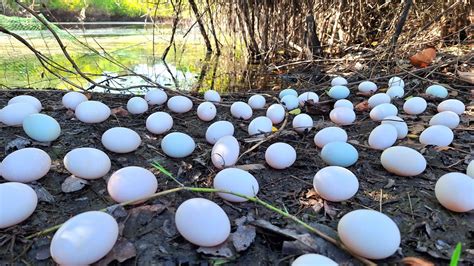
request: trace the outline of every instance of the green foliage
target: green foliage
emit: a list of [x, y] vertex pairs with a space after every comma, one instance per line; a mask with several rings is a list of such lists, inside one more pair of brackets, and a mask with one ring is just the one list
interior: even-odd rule
[[462, 248], [462, 244], [460, 243], [461, 242], [457, 243], [456, 247], [452, 255], [450, 263], [450, 266], [457, 266], [460, 258]]

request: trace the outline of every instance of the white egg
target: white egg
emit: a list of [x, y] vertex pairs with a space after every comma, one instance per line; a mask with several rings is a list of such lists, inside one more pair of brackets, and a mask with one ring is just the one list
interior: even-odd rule
[[385, 93], [378, 93], [376, 94], [375, 94], [368, 99], [368, 106], [371, 108], [373, 108], [378, 105], [385, 103], [390, 103], [391, 101], [391, 99], [389, 95]]
[[197, 109], [197, 114], [200, 119], [204, 121], [210, 121], [214, 119], [216, 115], [217, 111], [215, 106], [213, 103], [209, 102], [204, 102], [200, 104]]
[[248, 104], [244, 102], [238, 101], [239, 102], [234, 102], [231, 106], [230, 110], [233, 117], [240, 119], [247, 120], [251, 118], [253, 113], [252, 109]]
[[144, 99], [140, 97], [133, 97], [127, 101], [127, 109], [129, 113], [134, 114], [140, 114], [145, 113], [148, 109], [148, 102]]
[[76, 118], [82, 122], [87, 123], [99, 123], [104, 121], [108, 119], [111, 113], [111, 111], [109, 107], [103, 103], [96, 101], [86, 101], [81, 103], [77, 106], [75, 110], [75, 114]]
[[428, 87], [425, 92], [426, 94], [434, 96], [440, 98], [445, 98], [448, 96], [448, 92], [446, 88], [444, 86], [438, 85], [432, 85]]
[[289, 110], [293, 110], [297, 108], [298, 108], [299, 102], [298, 97], [293, 95], [286, 95], [281, 99], [281, 103], [285, 108], [285, 109]]
[[343, 99], [348, 97], [350, 93], [349, 89], [345, 86], [341, 85], [335, 85], [337, 86], [332, 86], [328, 92], [328, 96], [332, 98], [337, 100], [339, 99]]
[[164, 112], [156, 112], [152, 114], [146, 119], [146, 127], [149, 132], [156, 134], [162, 134], [168, 132], [173, 126], [173, 118], [168, 113]]
[[137, 132], [131, 129], [123, 127], [115, 127], [110, 129], [109, 129], [103, 133], [101, 140], [104, 147], [108, 150], [117, 153], [128, 153], [134, 151], [139, 147], [141, 143], [141, 139]]
[[352, 165], [357, 162], [358, 158], [358, 152], [351, 144], [344, 142], [335, 141], [327, 143], [322, 149], [321, 152], [321, 157], [326, 163], [330, 165], [335, 166], [347, 167]]
[[208, 143], [212, 144], [216, 144], [217, 140], [224, 136], [233, 135], [234, 133], [234, 127], [232, 123], [227, 121], [217, 121], [212, 124], [207, 128], [205, 136]]
[[279, 94], [279, 98], [281, 99], [285, 96], [290, 95], [294, 95], [292, 96], [298, 97], [298, 94], [296, 90], [289, 88], [282, 90]]
[[455, 128], [459, 125], [460, 121], [460, 120], [459, 116], [455, 113], [451, 111], [443, 111], [435, 115], [430, 119], [429, 124], [430, 126], [435, 125], [443, 125], [451, 129]]
[[149, 105], [160, 105], [164, 104], [167, 100], [168, 98], [167, 94], [164, 90], [160, 89], [154, 89], [147, 92], [144, 97], [148, 104]]
[[339, 125], [349, 125], [353, 123], [355, 121], [356, 117], [355, 113], [352, 109], [345, 107], [337, 107], [330, 112], [330, 117], [331, 121]]
[[83, 102], [87, 101], [88, 99], [85, 95], [79, 92], [72, 91], [65, 94], [62, 98], [62, 102], [63, 106], [69, 109], [74, 110], [75, 110], [78, 105]]
[[60, 136], [61, 130], [59, 123], [53, 118], [47, 115], [43, 114], [31, 114], [23, 120], [23, 129], [26, 134], [31, 138], [37, 141], [44, 142], [48, 142], [56, 140]]
[[420, 143], [427, 145], [443, 146], [447, 146], [451, 144], [454, 138], [454, 135], [451, 129], [443, 125], [434, 125], [427, 128], [420, 134], [419, 139]]
[[32, 105], [28, 103], [20, 102], [18, 103], [14, 103], [6, 106], [2, 109], [0, 111], [0, 122], [1, 122], [8, 126], [21, 126], [23, 122], [26, 117], [32, 114], [38, 113], [38, 110]]
[[402, 139], [406, 137], [408, 133], [408, 127], [405, 121], [401, 118], [397, 116], [387, 116], [382, 120], [381, 124], [389, 124], [395, 127], [397, 131], [397, 137], [398, 139]]
[[295, 149], [290, 145], [286, 143], [279, 142], [273, 144], [268, 147], [265, 153], [265, 159], [268, 165], [275, 169], [284, 169], [290, 167], [296, 160], [297, 155]]
[[230, 222], [228, 216], [220, 206], [209, 200], [202, 198], [192, 198], [182, 203], [177, 209], [175, 215], [175, 221], [176, 227], [180, 234], [187, 240], [195, 245], [207, 247], [217, 246], [226, 240], [230, 234]]
[[352, 102], [346, 99], [341, 99], [337, 100], [334, 104], [334, 108], [340, 107], [344, 107], [352, 109], [354, 109], [354, 106]]
[[383, 150], [393, 145], [397, 139], [398, 135], [397, 129], [392, 125], [390, 124], [381, 124], [372, 130], [369, 136], [368, 141], [370, 147], [374, 149]]
[[[228, 169], [221, 170], [215, 177], [213, 181], [213, 185], [215, 189], [241, 194], [248, 197], [255, 197], [259, 190], [259, 186], [258, 182], [253, 175], [246, 171], [236, 168], [226, 168]], [[243, 202], [247, 201], [247, 199], [234, 195], [226, 193], [218, 193], [219, 196], [224, 199], [231, 202]]]
[[25, 183], [37, 180], [41, 178], [47, 174], [50, 169], [51, 165], [51, 159], [49, 155], [42, 150], [35, 148], [24, 148], [13, 152], [4, 158], [1, 165], [1, 173], [4, 179], [14, 182], [20, 182]]
[[312, 265], [331, 266], [337, 266], [338, 264], [334, 261], [327, 257], [317, 254], [304, 254], [295, 259], [291, 265], [292, 266], [308, 266]]
[[316, 134], [314, 138], [314, 142], [317, 147], [321, 148], [323, 147], [328, 143], [336, 141], [343, 142], [347, 142], [348, 138], [348, 136], [345, 130], [341, 128], [337, 127], [328, 127], [321, 130], [317, 133]]
[[384, 214], [373, 210], [362, 209], [349, 212], [340, 219], [337, 227], [337, 231], [340, 239], [345, 246], [353, 252], [360, 256], [370, 259], [383, 259], [388, 257], [395, 253], [399, 247], [401, 240], [400, 232], [396, 224], [391, 218]]
[[42, 105], [40, 101], [35, 97], [28, 95], [22, 95], [14, 97], [8, 101], [8, 105], [10, 105], [16, 103], [27, 103], [35, 107], [35, 108], [39, 113], [42, 109]]
[[215, 103], [219, 103], [221, 100], [221, 98], [218, 92], [214, 90], [209, 90], [204, 93], [204, 99], [207, 101]]
[[64, 223], [54, 235], [51, 241], [50, 252], [54, 261], [60, 265], [88, 265], [97, 261], [106, 255], [113, 247], [118, 238], [119, 232], [119, 226], [113, 217], [105, 212], [95, 211], [89, 211], [77, 215], [71, 218]]
[[344, 201], [349, 199], [353, 197], [357, 192], [359, 187], [359, 183], [357, 178], [352, 172], [345, 168], [338, 166], [329, 166], [321, 169], [317, 172], [313, 179], [313, 186], [315, 190], [320, 196], [326, 200], [336, 202]]
[[156, 192], [158, 185], [157, 180], [153, 173], [144, 168], [136, 166], [128, 166], [118, 170], [111, 175], [107, 183], [107, 191], [114, 201], [121, 203], [131, 201], [138, 201], [150, 196]]
[[265, 104], [266, 104], [266, 100], [263, 95], [258, 94], [254, 94], [256, 95], [251, 96], [248, 101], [248, 105], [253, 109], [260, 109], [264, 108]]
[[264, 134], [272, 132], [272, 128], [273, 126], [272, 122], [268, 117], [264, 116], [261, 116], [257, 117], [251, 121], [248, 127], [248, 131], [249, 135], [255, 135]]
[[0, 229], [6, 228], [20, 223], [28, 218], [35, 211], [37, 204], [38, 200], [36, 192], [29, 186], [22, 183], [14, 182], [8, 182], [0, 184], [0, 208], [1, 212], [0, 219]]
[[390, 78], [388, 82], [388, 87], [399, 86], [403, 88], [404, 88], [404, 84], [405, 86], [403, 79], [399, 78], [401, 77], [394, 77]]
[[231, 136], [224, 136], [217, 141], [214, 145], [211, 151], [211, 160], [213, 164], [216, 168], [222, 169], [231, 166], [235, 165], [238, 159], [240, 148], [239, 143], [235, 137]]
[[393, 173], [400, 176], [415, 176], [421, 174], [426, 168], [426, 161], [424, 157], [417, 151], [411, 148], [406, 147], [402, 146], [396, 146], [385, 149], [381, 155], [381, 163], [384, 168], [389, 172]]
[[472, 178], [474, 178], [474, 160], [471, 160], [466, 170], [466, 174]]
[[370, 116], [372, 120], [376, 121], [380, 121], [389, 116], [395, 116], [398, 114], [398, 110], [396, 106], [392, 104], [388, 103], [384, 103], [374, 107], [370, 112]]
[[331, 86], [339, 86], [344, 85], [344, 86], [348, 84], [348, 82], [344, 77], [338, 76], [334, 78], [331, 81]]
[[189, 156], [194, 150], [196, 146], [195, 142], [189, 135], [179, 132], [170, 133], [163, 138], [161, 142], [161, 147], [164, 153], [169, 156], [175, 158], [183, 158]]
[[111, 167], [111, 163], [110, 159], [107, 154], [100, 150], [93, 148], [84, 147], [82, 148], [76, 148], [68, 152], [65, 156], [63, 160], [64, 165], [67, 170], [72, 174], [77, 177], [85, 179], [96, 179], [100, 178], [104, 176], [109, 172]]
[[285, 116], [285, 111], [284, 107], [280, 104], [272, 104], [267, 110], [266, 112], [266, 116], [271, 120], [273, 124], [278, 124], [282, 122], [284, 120]]
[[402, 98], [405, 92], [404, 93], [404, 88], [400, 86], [391, 86], [386, 92], [387, 96], [388, 94], [392, 99], [395, 98]]
[[193, 102], [188, 98], [184, 96], [178, 95], [179, 96], [174, 96], [169, 99], [167, 103], [167, 107], [173, 112], [178, 113], [185, 113], [191, 110], [193, 106]]
[[359, 92], [365, 95], [369, 95], [377, 91], [377, 86], [374, 82], [368, 81], [362, 81], [358, 86], [358, 88]]
[[437, 180], [435, 187], [435, 194], [437, 199], [441, 205], [450, 210], [456, 212], [468, 212], [474, 209], [474, 179], [465, 174], [461, 173], [453, 172], [455, 173], [449, 173], [442, 176]]
[[449, 100], [445, 100], [439, 104], [437, 108], [438, 112], [449, 111], [451, 111], [457, 114], [457, 115], [461, 115], [465, 111], [465, 107], [464, 103], [456, 99], [447, 99]]
[[299, 105], [302, 106], [304, 106], [307, 101], [312, 101], [312, 103], [316, 103], [319, 101], [319, 97], [316, 93], [312, 92], [305, 92], [298, 96]]
[[426, 110], [427, 106], [427, 101], [420, 97], [412, 97], [405, 102], [403, 106], [403, 111], [404, 109], [405, 113], [413, 115], [417, 115], [422, 113]]
[[312, 129], [313, 125], [313, 119], [307, 114], [300, 114], [296, 116], [295, 116], [292, 122], [292, 125], [295, 130], [300, 133], [306, 132], [304, 133], [306, 133], [310, 131]]

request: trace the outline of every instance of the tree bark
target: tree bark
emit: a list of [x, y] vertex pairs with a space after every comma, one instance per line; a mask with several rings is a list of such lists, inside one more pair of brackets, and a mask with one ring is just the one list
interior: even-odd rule
[[304, 49], [305, 49], [306, 56], [308, 59], [312, 59], [316, 56], [321, 56], [322, 54], [321, 44], [317, 35], [316, 28], [316, 22], [315, 22], [313, 14], [308, 14], [306, 17], [306, 26], [305, 41], [305, 45]]
[[204, 39], [206, 45], [207, 51], [207, 53], [212, 53], [212, 46], [209, 39], [208, 35], [206, 31], [203, 23], [199, 14], [199, 12], [195, 1], [193, 0], [188, 0], [189, 3], [192, 9], [195, 16], [196, 16], [197, 22], [199, 26], [200, 31]]

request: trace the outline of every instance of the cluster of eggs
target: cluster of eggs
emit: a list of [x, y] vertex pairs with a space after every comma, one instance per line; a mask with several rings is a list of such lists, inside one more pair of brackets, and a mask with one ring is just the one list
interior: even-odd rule
[[[337, 100], [329, 115], [331, 121], [338, 125], [324, 128], [314, 135], [314, 144], [321, 149], [320, 156], [328, 166], [318, 170], [313, 179], [313, 188], [325, 200], [336, 202], [348, 200], [356, 194], [359, 188], [358, 177], [347, 168], [358, 161], [358, 150], [348, 142], [348, 133], [341, 127], [353, 124], [356, 119], [353, 103], [345, 99], [350, 95], [347, 81], [340, 76], [332, 80], [328, 96]], [[358, 87], [360, 94], [369, 96], [370, 119], [381, 122], [369, 135], [368, 143], [371, 148], [383, 151], [380, 159], [382, 165], [387, 171], [400, 176], [417, 176], [426, 169], [426, 160], [417, 150], [402, 146], [393, 146], [397, 140], [405, 138], [408, 133], [408, 125], [398, 114], [398, 108], [390, 101], [404, 96], [404, 81], [397, 76], [389, 80], [389, 89], [384, 93], [375, 93], [378, 89], [376, 84], [370, 81], [361, 82]], [[70, 219], [56, 232], [51, 244], [51, 253], [54, 260], [61, 264], [90, 264], [104, 256], [113, 246], [118, 237], [118, 224], [109, 214], [91, 211], [80, 214]], [[0, 228], [8, 227], [26, 220], [35, 210], [37, 203], [36, 193], [25, 183], [40, 179], [47, 174], [51, 166], [51, 159], [47, 153], [37, 148], [24, 148], [10, 154], [1, 162], [0, 173], [8, 182], [0, 185], [1, 205], [7, 211], [0, 219]], [[342, 242], [355, 253], [366, 258], [379, 259], [391, 256], [400, 245], [400, 233], [396, 224], [385, 214], [369, 210], [355, 210], [345, 215], [338, 223], [338, 233]], [[235, 167], [240, 154], [240, 143], [234, 136], [234, 125], [228, 121], [216, 121], [209, 125], [205, 134], [206, 141], [213, 146], [211, 150], [211, 162], [219, 171], [213, 181], [214, 188], [248, 197], [255, 197], [259, 190], [258, 180], [250, 173]], [[192, 198], [182, 203], [176, 210], [175, 219], [177, 229], [184, 238], [198, 246], [216, 246], [228, 238], [231, 230], [229, 218], [223, 209], [212, 201], [202, 198]], [[58, 122], [52, 117], [38, 113], [42, 110], [41, 102], [34, 97], [24, 95], [13, 98], [0, 112], [0, 121], [9, 126], [22, 126], [27, 135], [36, 141], [53, 141], [59, 137], [61, 130]], [[157, 178], [146, 168], [130, 166], [118, 170], [112, 174], [107, 184], [107, 190], [111, 198], [117, 202], [131, 202], [138, 203], [158, 190]], [[316, 103], [320, 97], [314, 92], [306, 92], [299, 95], [293, 88], [280, 91], [279, 102], [268, 106], [264, 116], [257, 116], [248, 123], [248, 134], [253, 137], [263, 137], [274, 130], [274, 126], [283, 122], [289, 111], [303, 106], [309, 101]], [[436, 197], [443, 206], [457, 212], [465, 212], [474, 209], [474, 202], [471, 196], [474, 191], [474, 164], [470, 162], [467, 175], [460, 173], [450, 173], [441, 177], [436, 184], [435, 191]], [[161, 141], [161, 149], [168, 157], [181, 158], [191, 155], [196, 148], [196, 144], [192, 137], [182, 132], [170, 132], [174, 122], [169, 112], [153, 112], [147, 117], [145, 127], [152, 134], [166, 134]], [[420, 136], [420, 143], [442, 146], [450, 145], [454, 136], [452, 129], [459, 125], [459, 115], [465, 111], [464, 103], [450, 98], [437, 105], [439, 113], [430, 120], [430, 125]], [[106, 153], [96, 148], [84, 147], [70, 150], [63, 159], [64, 167], [74, 176], [85, 179], [98, 179], [110, 172], [111, 162]], [[151, 105], [165, 105], [172, 113], [187, 113], [193, 108], [193, 101], [187, 97], [180, 95], [169, 98], [165, 91], [157, 89], [149, 91], [144, 97], [132, 97], [127, 103], [128, 112], [135, 115], [146, 113]], [[111, 115], [111, 109], [103, 103], [89, 100], [80, 92], [68, 92], [62, 99], [64, 107], [73, 110], [77, 119], [84, 123], [101, 123]], [[132, 129], [121, 127], [113, 127], [104, 132], [101, 141], [106, 150], [116, 153], [127, 153], [135, 151], [141, 144], [140, 135]], [[264, 158], [267, 164], [274, 169], [285, 169], [291, 167], [297, 159], [297, 152], [289, 143], [277, 142], [267, 147]], [[266, 97], [256, 93], [245, 102], [234, 102], [230, 107], [230, 114], [237, 119], [250, 120], [255, 110], [263, 110], [267, 106]], [[221, 100], [219, 93], [210, 89], [204, 95], [204, 101], [197, 108], [197, 118], [207, 122], [214, 120]], [[294, 116], [292, 126], [295, 131], [302, 134], [310, 132], [314, 125], [313, 117], [305, 113]], [[420, 115], [427, 107], [426, 100], [420, 97], [412, 97], [403, 104], [403, 111], [410, 115]], [[76, 241], [75, 245], [90, 246], [96, 236], [101, 236], [103, 241], [94, 244], [94, 252], [78, 252], [70, 247], [72, 241]], [[428, 87], [426, 93], [438, 97], [447, 97], [447, 90], [438, 84]], [[316, 254], [308, 254], [294, 261], [294, 266], [312, 259], [331, 260]], [[244, 202], [246, 198], [222, 192], [219, 196], [230, 202]], [[75, 229], [80, 226], [88, 229], [84, 236]]]

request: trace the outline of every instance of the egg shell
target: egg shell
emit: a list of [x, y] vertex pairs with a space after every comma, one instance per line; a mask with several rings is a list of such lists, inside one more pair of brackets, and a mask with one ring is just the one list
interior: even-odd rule
[[392, 99], [397, 98], [402, 98], [405, 92], [404, 93], [404, 88], [400, 86], [391, 86], [386, 92], [386, 94], [390, 96]]
[[134, 114], [140, 114], [145, 113], [148, 109], [148, 102], [144, 99], [140, 97], [133, 97], [127, 101], [127, 109], [129, 113]]
[[32, 105], [28, 103], [20, 102], [16, 103], [14, 103], [6, 106], [2, 109], [0, 111], [0, 122], [1, 122], [8, 126], [21, 126], [25, 118], [32, 114], [38, 113], [37, 109]]
[[248, 127], [248, 131], [249, 135], [256, 135], [268, 133], [272, 132], [272, 128], [273, 126], [272, 122], [268, 117], [264, 116], [261, 116], [256, 118], [251, 121]]
[[300, 133], [306, 132], [304, 133], [306, 133], [310, 131], [312, 129], [313, 125], [313, 120], [310, 115], [304, 114], [300, 114], [296, 116], [295, 116], [292, 122], [292, 125], [295, 130]]
[[315, 134], [314, 141], [315, 145], [320, 148], [324, 147], [327, 143], [334, 142], [334, 141], [343, 142], [347, 142], [348, 138], [348, 136], [345, 130], [341, 128], [337, 127], [328, 127], [321, 130]]
[[107, 150], [117, 153], [128, 153], [134, 151], [139, 147], [141, 143], [141, 139], [137, 132], [131, 129], [123, 127], [114, 127], [104, 132], [101, 139], [102, 143]]
[[271, 120], [273, 124], [278, 124], [282, 122], [284, 120], [285, 116], [285, 111], [284, 107], [280, 104], [272, 104], [267, 110], [266, 112], [266, 116]]
[[471, 160], [466, 170], [466, 174], [472, 178], [474, 178], [474, 160]]
[[95, 211], [89, 211], [77, 215], [71, 218], [64, 223], [54, 235], [51, 241], [50, 252], [52, 257], [55, 262], [61, 265], [86, 265], [94, 263], [106, 255], [113, 247], [118, 238], [119, 229], [117, 223], [113, 217], [105, 212]]
[[413, 115], [417, 115], [422, 113], [426, 110], [427, 106], [427, 101], [420, 97], [412, 97], [405, 102], [403, 106], [403, 111], [404, 109], [405, 113]]
[[358, 88], [359, 92], [365, 95], [369, 95], [377, 91], [377, 86], [374, 82], [368, 81], [362, 81], [358, 86]]
[[[236, 168], [226, 168], [228, 169], [221, 170], [215, 177], [213, 181], [213, 185], [215, 189], [241, 194], [248, 197], [255, 197], [259, 190], [259, 186], [258, 182], [253, 175], [246, 171]], [[232, 202], [244, 202], [248, 200], [245, 198], [230, 194], [226, 193], [218, 193], [219, 196], [225, 200]]]
[[178, 232], [187, 240], [195, 245], [207, 247], [217, 246], [226, 240], [230, 234], [230, 222], [228, 216], [220, 206], [209, 200], [202, 198], [193, 198], [183, 202], [177, 209], [175, 215], [175, 222]]
[[260, 109], [264, 108], [265, 104], [266, 104], [266, 100], [263, 95], [258, 94], [254, 94], [256, 95], [251, 96], [248, 101], [248, 105], [253, 109]]
[[221, 97], [217, 91], [213, 90], [209, 90], [204, 93], [204, 98], [205, 100], [210, 102], [219, 103], [221, 101]]
[[388, 87], [399, 86], [403, 88], [404, 88], [405, 84], [403, 80], [399, 77], [395, 76], [395, 77], [390, 78], [388, 82]]
[[35, 148], [24, 148], [13, 152], [4, 158], [1, 165], [1, 173], [4, 179], [14, 182], [20, 182], [25, 183], [37, 180], [41, 178], [47, 174], [50, 169], [51, 165], [51, 159], [49, 155], [42, 150]]
[[170, 133], [163, 138], [161, 142], [161, 147], [164, 153], [169, 156], [175, 158], [183, 158], [189, 156], [194, 150], [196, 146], [195, 142], [189, 135], [179, 132]]
[[390, 124], [381, 124], [372, 130], [369, 136], [368, 141], [370, 147], [374, 149], [383, 150], [389, 147], [390, 147], [396, 142], [398, 135], [397, 129], [392, 125]]
[[156, 112], [152, 114], [146, 119], [146, 127], [149, 132], [156, 134], [162, 134], [167, 132], [173, 127], [174, 121], [173, 123], [173, 118], [168, 113], [164, 112]]
[[378, 105], [385, 103], [390, 103], [391, 101], [391, 99], [389, 95], [385, 93], [378, 93], [376, 94], [375, 94], [368, 99], [368, 104], [370, 108], [373, 108]]
[[449, 100], [445, 100], [438, 105], [437, 108], [438, 112], [449, 111], [451, 111], [457, 114], [457, 115], [461, 115], [465, 111], [465, 107], [464, 103], [456, 99], [447, 99]]
[[339, 86], [343, 85], [344, 86], [348, 84], [348, 82], [344, 77], [338, 76], [334, 78], [331, 81], [331, 86]]
[[14, 182], [8, 182], [0, 184], [0, 208], [1, 212], [0, 219], [0, 229], [6, 228], [20, 223], [28, 218], [35, 211], [37, 204], [38, 200], [37, 195], [33, 189], [29, 186], [22, 183]]
[[96, 101], [86, 101], [81, 103], [77, 106], [75, 110], [75, 114], [76, 118], [82, 122], [87, 123], [99, 123], [104, 121], [108, 119], [111, 113], [111, 111], [109, 107], [103, 103]]
[[474, 209], [474, 179], [465, 174], [453, 172], [454, 173], [449, 173], [442, 176], [437, 180], [435, 187], [435, 194], [437, 199], [441, 205], [450, 210], [456, 212], [468, 212]]
[[147, 92], [144, 97], [148, 104], [149, 105], [160, 105], [164, 104], [167, 100], [168, 98], [167, 94], [164, 90], [160, 89], [154, 89]]
[[451, 129], [445, 126], [441, 125], [434, 125], [427, 128], [420, 134], [419, 139], [420, 143], [427, 145], [443, 146], [447, 146], [451, 144], [454, 138], [454, 135]]
[[460, 121], [460, 117], [455, 113], [451, 111], [444, 111], [435, 115], [430, 119], [429, 124], [430, 126], [435, 125], [443, 125], [451, 129], [455, 128], [459, 125]]
[[288, 95], [292, 95], [296, 97], [298, 97], [298, 94], [296, 90], [289, 88], [282, 90], [279, 94], [279, 98], [281, 99], [286, 96]]
[[406, 137], [408, 133], [408, 127], [405, 121], [401, 118], [397, 116], [387, 116], [382, 120], [381, 124], [389, 124], [395, 127], [397, 131], [397, 137], [398, 139], [402, 139]]
[[192, 101], [188, 98], [184, 96], [178, 95], [179, 96], [174, 96], [169, 99], [167, 103], [167, 107], [173, 112], [178, 113], [185, 113], [191, 110], [193, 106], [193, 105]]
[[349, 89], [345, 86], [339, 85], [335, 85], [337, 86], [332, 86], [328, 92], [328, 96], [334, 99], [343, 99], [348, 97], [350, 93]]
[[349, 125], [353, 123], [355, 121], [356, 117], [355, 113], [352, 109], [345, 107], [337, 107], [330, 112], [330, 117], [331, 121], [339, 125]]
[[312, 92], [305, 92], [298, 96], [299, 105], [303, 107], [307, 101], [312, 101], [313, 104], [319, 102], [319, 97], [316, 93]]
[[211, 151], [211, 160], [215, 167], [220, 169], [231, 166], [235, 165], [238, 159], [240, 148], [239, 143], [235, 137], [231, 136], [224, 136], [217, 141], [214, 145]]
[[401, 176], [415, 176], [421, 174], [426, 168], [426, 159], [417, 151], [411, 148], [406, 147], [402, 146], [396, 146], [385, 149], [381, 155], [381, 163], [384, 168], [389, 172]]
[[216, 144], [217, 140], [224, 136], [233, 135], [234, 133], [234, 127], [232, 123], [227, 121], [217, 121], [212, 124], [207, 128], [205, 136], [208, 143], [212, 144]]
[[217, 111], [215, 106], [213, 103], [209, 102], [204, 102], [200, 104], [197, 109], [197, 114], [199, 118], [200, 119], [204, 121], [210, 121], [214, 119], [216, 115]]
[[321, 151], [321, 158], [328, 164], [332, 166], [336, 166], [347, 167], [352, 165], [357, 162], [358, 158], [358, 152], [350, 143], [342, 142], [335, 141], [325, 144]]
[[26, 134], [31, 138], [37, 141], [44, 142], [48, 142], [56, 140], [59, 136], [61, 132], [60, 124], [53, 118], [47, 115], [43, 114], [32, 114], [24, 119], [23, 124], [23, 129]]
[[311, 265], [332, 266], [337, 266], [338, 264], [334, 261], [327, 257], [317, 254], [305, 254], [300, 256], [292, 262], [291, 266], [307, 266]]
[[344, 107], [352, 109], [354, 109], [354, 106], [352, 102], [346, 99], [341, 99], [337, 100], [334, 104], [334, 108], [340, 107]]
[[233, 117], [240, 119], [247, 120], [251, 118], [253, 113], [252, 109], [248, 104], [244, 102], [238, 101], [239, 102], [234, 102], [231, 106], [230, 110]]
[[67, 170], [72, 174], [77, 177], [85, 179], [96, 179], [100, 178], [104, 176], [109, 172], [111, 167], [111, 163], [110, 159], [107, 154], [100, 150], [93, 148], [85, 147], [80, 148], [76, 148], [68, 152], [65, 156], [63, 160], [64, 165]]
[[385, 214], [372, 210], [361, 209], [349, 212], [340, 219], [337, 228], [338, 235], [343, 244], [349, 249], [360, 256], [370, 259], [383, 259], [388, 257], [395, 253], [399, 247], [401, 241], [401, 237], [399, 229], [392, 219]]
[[372, 120], [376, 121], [380, 121], [389, 116], [395, 116], [398, 114], [398, 110], [396, 106], [392, 104], [388, 103], [384, 103], [374, 107], [370, 112], [370, 116]]
[[299, 101], [297, 96], [291, 95], [286, 95], [281, 99], [281, 103], [285, 108], [285, 109], [289, 110], [293, 110], [299, 107]]
[[20, 95], [12, 98], [8, 101], [8, 105], [16, 103], [26, 103], [31, 105], [34, 106], [38, 113], [39, 112], [42, 110], [42, 105], [40, 101], [35, 97], [28, 95]]
[[425, 92], [426, 94], [434, 96], [440, 98], [445, 98], [448, 96], [448, 92], [446, 88], [440, 85], [432, 85], [428, 87]]
[[83, 102], [87, 101], [88, 99], [85, 95], [79, 92], [72, 91], [65, 94], [62, 98], [62, 102], [63, 106], [69, 109], [74, 110], [75, 110], [78, 105]]
[[344, 201], [349, 199], [353, 197], [357, 192], [359, 187], [359, 183], [357, 178], [352, 172], [345, 168], [337, 166], [329, 166], [323, 168], [317, 172], [313, 179], [313, 186], [315, 190], [320, 196], [326, 200], [336, 202]]
[[112, 174], [107, 183], [107, 190], [110, 196], [117, 202], [121, 203], [129, 201], [141, 200], [155, 193], [158, 186], [157, 180], [153, 173], [144, 168], [135, 166], [128, 166], [118, 170]]
[[279, 142], [273, 144], [268, 147], [265, 153], [265, 159], [268, 165], [275, 169], [284, 169], [290, 167], [296, 160], [297, 155], [295, 149], [290, 145], [286, 143]]

